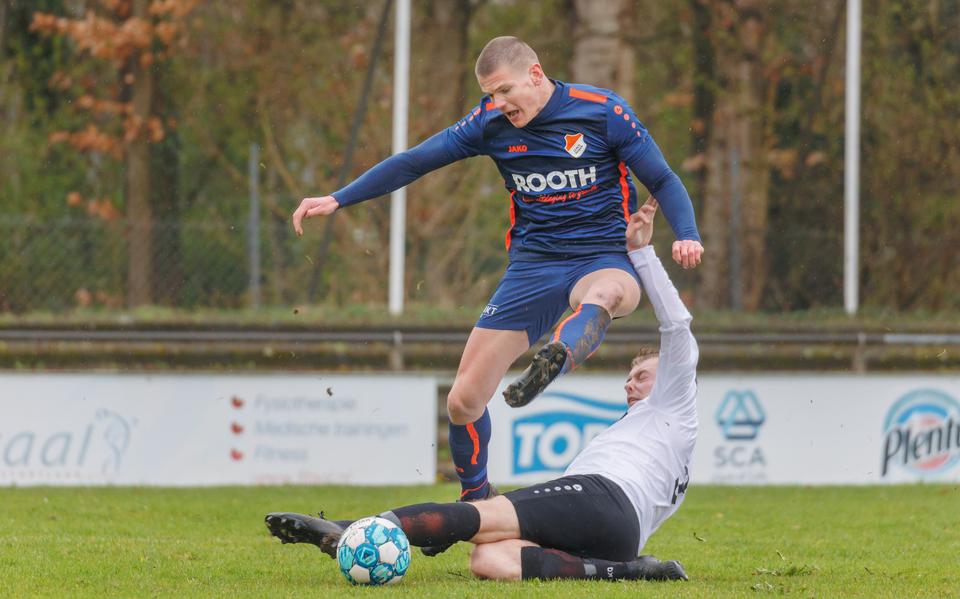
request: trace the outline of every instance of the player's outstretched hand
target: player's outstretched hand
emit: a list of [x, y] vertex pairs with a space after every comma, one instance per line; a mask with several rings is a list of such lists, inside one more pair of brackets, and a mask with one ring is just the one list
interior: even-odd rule
[[644, 247], [648, 245], [652, 237], [654, 216], [658, 207], [658, 203], [653, 196], [649, 196], [644, 204], [634, 213], [630, 217], [627, 227], [626, 233], [627, 243], [627, 250], [630, 251]]
[[298, 236], [303, 236], [302, 221], [315, 216], [322, 216], [332, 214], [340, 205], [333, 196], [318, 197], [304, 198], [292, 216], [292, 224]]
[[704, 248], [700, 242], [693, 240], [678, 240], [673, 243], [672, 250], [673, 259], [685, 269], [690, 269], [695, 268], [700, 263]]

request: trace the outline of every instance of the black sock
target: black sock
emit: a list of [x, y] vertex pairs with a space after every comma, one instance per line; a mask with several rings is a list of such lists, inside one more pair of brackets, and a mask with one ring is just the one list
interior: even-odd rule
[[471, 539], [476, 535], [480, 527], [480, 515], [476, 507], [469, 503], [459, 502], [446, 504], [426, 503], [398, 508], [379, 515], [399, 525], [406, 535], [411, 545], [422, 547], [438, 546]]
[[528, 546], [521, 549], [521, 557], [522, 579], [596, 579], [615, 580], [640, 578], [642, 572], [636, 561], [619, 562], [588, 558], [581, 558], [559, 550]]
[[332, 522], [340, 526], [344, 529], [345, 529], [355, 522], [355, 520], [334, 520]]

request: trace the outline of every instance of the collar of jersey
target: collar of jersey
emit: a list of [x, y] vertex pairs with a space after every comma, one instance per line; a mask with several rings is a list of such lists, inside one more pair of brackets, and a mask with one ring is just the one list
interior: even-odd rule
[[551, 79], [549, 80], [556, 86], [550, 98], [541, 110], [524, 128], [534, 125], [550, 117], [558, 108], [562, 102], [562, 98], [565, 93], [566, 85], [560, 81]]

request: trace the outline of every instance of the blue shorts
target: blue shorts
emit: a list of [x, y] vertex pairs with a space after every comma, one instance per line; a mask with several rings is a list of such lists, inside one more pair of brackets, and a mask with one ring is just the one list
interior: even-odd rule
[[576, 283], [588, 274], [601, 269], [617, 268], [629, 273], [640, 284], [628, 256], [624, 253], [577, 256], [555, 261], [515, 261], [510, 263], [489, 302], [477, 322], [475, 327], [502, 330], [526, 330], [530, 346], [552, 328], [569, 307], [569, 297]]

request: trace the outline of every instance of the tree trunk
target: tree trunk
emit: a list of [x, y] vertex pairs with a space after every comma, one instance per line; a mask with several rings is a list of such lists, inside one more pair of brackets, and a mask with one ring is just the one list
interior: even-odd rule
[[[448, 169], [453, 175], [449, 178], [431, 178], [415, 183], [408, 195], [408, 245], [410, 252], [405, 286], [408, 297], [427, 300], [440, 306], [453, 306], [460, 291], [451, 274], [458, 261], [462, 260], [465, 237], [453, 235], [439, 243], [434, 232], [455, 230], [470, 213], [471, 199], [458, 192], [465, 164]], [[429, 124], [420, 132], [411, 131], [410, 145], [461, 118], [479, 97], [476, 83], [470, 83], [475, 57], [469, 55], [469, 25], [473, 14], [470, 0], [436, 0], [422, 4], [421, 20], [416, 23], [417, 30], [424, 33], [418, 42], [427, 61], [414, 65], [411, 76], [413, 93], [422, 88], [415, 82], [436, 81], [449, 82], [449, 94], [421, 94], [411, 98], [425, 114], [432, 114], [438, 117], [419, 121]], [[458, 203], [455, 209], [449, 205], [440, 210], [434, 201], [427, 200], [439, 196], [450, 198], [449, 202]]]
[[[706, 166], [702, 224], [704, 243], [709, 252], [710, 262], [704, 266], [697, 304], [714, 308], [729, 307], [755, 312], [760, 306], [766, 281], [765, 239], [770, 179], [765, 126], [764, 83], [761, 49], [767, 31], [759, 0], [699, 0], [712, 21], [708, 27], [716, 72], [713, 84], [713, 109], [706, 138], [705, 162]], [[698, 87], [697, 92], [701, 94], [706, 87]], [[705, 35], [703, 28], [694, 35]]]
[[[151, 180], [150, 209], [157, 222], [152, 223], [152, 243], [151, 255], [155, 261], [151, 285], [154, 294], [153, 299], [157, 304], [175, 306], [189, 300], [180, 296], [185, 278], [183, 259], [182, 226], [181, 220], [183, 210], [180, 192], [180, 179], [179, 158], [181, 151], [178, 129], [168, 127], [163, 140], [153, 145], [149, 152]], [[174, 114], [173, 97], [168, 91], [170, 87], [170, 62], [164, 62], [153, 74], [153, 94], [152, 107], [155, 114], [162, 115]]]
[[[153, 83], [151, 70], [140, 63], [139, 56], [135, 55], [131, 60], [129, 72], [133, 79], [131, 86], [132, 110], [134, 121], [140, 125], [137, 135], [127, 146], [126, 169], [126, 210], [129, 246], [127, 288], [127, 304], [132, 307], [152, 303], [151, 281], [152, 277], [152, 219], [150, 201], [150, 154], [145, 125], [151, 114], [152, 89]], [[148, 0], [133, 0], [132, 17], [148, 19]]]
[[633, 102], [634, 70], [634, 54], [629, 44], [624, 41], [622, 31], [630, 28], [635, 12], [633, 3], [622, 0], [574, 0], [576, 19], [574, 25], [574, 47], [571, 62], [571, 78], [573, 82], [589, 84], [615, 91], [629, 103]]

